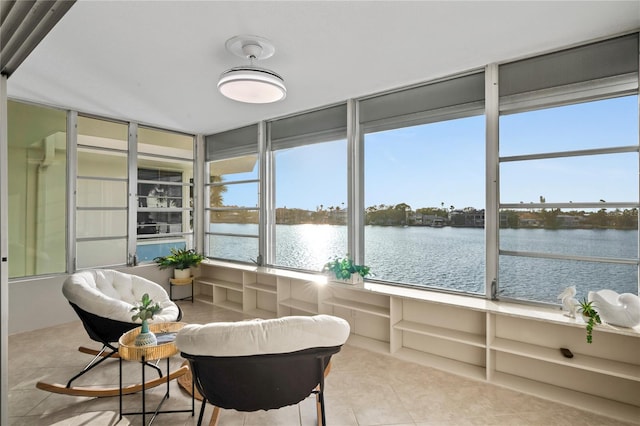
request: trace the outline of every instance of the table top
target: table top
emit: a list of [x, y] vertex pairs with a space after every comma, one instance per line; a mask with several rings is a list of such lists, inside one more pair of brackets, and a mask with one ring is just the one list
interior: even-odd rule
[[170, 278], [169, 280], [172, 285], [187, 285], [192, 283], [194, 277], [192, 276], [188, 278]]
[[170, 341], [151, 346], [136, 346], [135, 343], [136, 336], [141, 333], [141, 327], [134, 328], [121, 336], [119, 340], [119, 355], [122, 359], [134, 361], [140, 361], [144, 358], [145, 361], [149, 361], [167, 358], [177, 354], [179, 351], [175, 343], [175, 334], [187, 324], [183, 322], [163, 322], [149, 324], [149, 331], [154, 332], [161, 342], [163, 338], [168, 338]]

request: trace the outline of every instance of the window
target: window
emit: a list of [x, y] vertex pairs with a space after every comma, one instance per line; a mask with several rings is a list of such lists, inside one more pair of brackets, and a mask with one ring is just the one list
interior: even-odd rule
[[128, 162], [128, 125], [86, 117], [78, 117], [76, 201], [76, 268], [82, 268], [121, 265], [127, 263], [127, 248], [128, 176], [127, 172]]
[[138, 128], [137, 197], [136, 232], [137, 236], [136, 254], [139, 262], [149, 261], [169, 253], [170, 248], [193, 248], [193, 228], [192, 224], [193, 196], [193, 147], [194, 141], [193, 136], [146, 128]]
[[365, 134], [365, 262], [375, 274], [375, 278], [393, 282], [473, 293], [484, 293], [485, 246], [484, 241], [484, 163], [477, 160], [484, 157], [484, 116], [477, 116]]
[[347, 113], [346, 103], [277, 120], [271, 123], [271, 146], [274, 161], [275, 217], [274, 265], [305, 270], [320, 271], [325, 263], [334, 256], [343, 256], [348, 253], [347, 236], [348, 193], [347, 174], [347, 148], [346, 135]]
[[65, 272], [66, 268], [66, 153], [67, 147], [66, 112], [59, 110], [9, 101], [8, 106], [8, 197], [9, 251], [11, 260], [9, 264], [9, 278]]
[[638, 293], [638, 209], [639, 205], [638, 108], [638, 35], [634, 34], [502, 65], [499, 69], [500, 91], [500, 171], [500, 216], [498, 270], [498, 297], [558, 304], [557, 296], [568, 286], [576, 285], [578, 299], [586, 298], [589, 291], [608, 288], [620, 293]]
[[347, 159], [346, 140], [333, 141], [274, 151], [275, 170], [276, 202], [275, 264], [279, 266], [318, 271], [333, 256], [341, 256], [347, 253]]
[[364, 139], [364, 261], [379, 280], [409, 285], [480, 294], [485, 290], [485, 244], [484, 231], [485, 177], [484, 160], [485, 154], [484, 73], [475, 73], [464, 76], [366, 99], [361, 102], [360, 120], [365, 130]]
[[588, 291], [608, 288], [620, 293], [638, 293], [638, 287], [638, 129], [638, 96], [627, 96], [502, 116], [500, 120], [501, 152], [520, 154], [502, 157], [500, 166], [501, 212], [499, 272], [500, 296], [553, 303], [565, 287], [575, 284], [579, 299], [587, 297]]
[[205, 202], [208, 219], [206, 250], [207, 256], [223, 259], [246, 262], [257, 262], [260, 254], [259, 243], [260, 182], [257, 138], [259, 128], [255, 125], [207, 137], [208, 182], [205, 183], [206, 192], [209, 196]]

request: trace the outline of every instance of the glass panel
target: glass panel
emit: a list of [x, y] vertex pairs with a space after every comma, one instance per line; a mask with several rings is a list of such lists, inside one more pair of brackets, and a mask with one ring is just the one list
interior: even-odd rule
[[318, 271], [331, 257], [344, 255], [347, 251], [346, 225], [347, 213], [347, 169], [346, 140], [336, 141], [303, 146], [274, 152], [276, 197], [275, 265]]
[[259, 252], [258, 249], [258, 238], [242, 237], [237, 237], [214, 235], [209, 235], [209, 251], [208, 256], [211, 257], [246, 262], [255, 262]]
[[78, 145], [93, 147], [97, 148], [116, 149], [124, 152], [128, 151], [128, 125], [123, 123], [119, 123], [103, 120], [79, 116], [78, 119]]
[[[500, 200], [504, 203], [519, 203], [521, 208], [502, 211], [500, 219], [500, 250], [544, 253], [550, 255], [607, 258], [638, 260], [638, 212], [636, 208], [627, 209], [606, 207], [589, 209], [571, 208], [526, 208], [527, 204], [599, 202], [638, 203], [638, 152], [506, 162], [500, 164]], [[566, 151], [638, 145], [638, 96], [630, 96], [514, 114], [500, 118], [501, 155], [535, 153], [545, 154]], [[499, 261], [499, 293], [513, 297], [559, 304], [556, 297], [567, 286], [576, 285], [581, 298], [589, 291], [607, 288], [638, 293], [637, 266], [594, 262], [501, 255]]]
[[[170, 132], [144, 128], [138, 128], [138, 181], [137, 190], [138, 201], [137, 226], [138, 242], [144, 241], [148, 245], [150, 239], [166, 238], [167, 234], [192, 233], [192, 213], [189, 209], [193, 207], [193, 137]], [[164, 252], [157, 256], [169, 254], [168, 247], [160, 241], [156, 247], [168, 249]], [[190, 249], [192, 236], [186, 237]], [[156, 155], [167, 156], [174, 158], [157, 158]], [[138, 255], [141, 262], [145, 256]]]
[[258, 202], [259, 186], [258, 182], [251, 182], [249, 183], [218, 185], [213, 185], [209, 186], [210, 192], [210, 207], [259, 207]]
[[107, 177], [112, 178], [127, 179], [127, 156], [126, 152], [99, 151], [94, 151], [84, 148], [79, 148], [78, 153], [78, 177]]
[[638, 201], [638, 153], [622, 153], [617, 154], [585, 156], [509, 162], [500, 164], [500, 180], [501, 202], [505, 203], [572, 202], [598, 202], [602, 200], [611, 202], [620, 201]]
[[77, 241], [77, 269], [95, 267], [100, 267], [116, 265], [121, 265], [126, 263], [127, 253], [127, 241], [125, 237], [124, 239], [110, 240], [86, 241]]
[[126, 210], [119, 211], [109, 210], [102, 211], [96, 210], [85, 211], [79, 210], [76, 215], [77, 219], [77, 238], [124, 236], [127, 234], [127, 214]]
[[163, 256], [170, 252], [171, 248], [180, 249], [185, 249], [187, 245], [187, 241], [180, 239], [182, 240], [168, 240], [138, 241], [136, 248], [136, 251], [138, 262], [150, 262], [157, 257]]
[[227, 159], [223, 160], [213, 161], [209, 163], [210, 175], [210, 182], [213, 183], [229, 180], [231, 181], [250, 180], [258, 179], [258, 174], [259, 170], [258, 165], [258, 156], [257, 154]]
[[109, 181], [89, 179], [78, 179], [77, 184], [77, 207], [118, 207], [127, 208], [127, 181]]
[[217, 233], [227, 233], [253, 235], [258, 236], [259, 211], [255, 210], [226, 210], [224, 211], [210, 211], [210, 231]]
[[[228, 234], [246, 235], [248, 237], [234, 237], [218, 235], [209, 235], [209, 256], [226, 259], [248, 262], [256, 259], [258, 254], [258, 239], [252, 237], [257, 237], [259, 233], [258, 227], [259, 219], [259, 166], [257, 154], [209, 162], [209, 183], [226, 183], [222, 185], [206, 185], [209, 192], [209, 232]], [[241, 182], [253, 179], [255, 182]], [[228, 207], [223, 210], [216, 209], [222, 207]]]
[[276, 224], [277, 243], [276, 248], [276, 258], [279, 266], [305, 269], [315, 271], [320, 271], [325, 263], [334, 255], [341, 256], [346, 253], [347, 241], [347, 226], [312, 223], [310, 224]]
[[365, 134], [365, 262], [377, 279], [421, 286], [430, 286], [465, 292], [484, 293], [484, 207], [485, 179], [484, 162], [477, 160], [485, 157], [484, 128], [484, 117], [480, 116]]
[[638, 144], [638, 96], [623, 97], [551, 108], [500, 117], [500, 156], [507, 156], [551, 152], [634, 145]]
[[557, 296], [567, 287], [575, 284], [577, 291], [576, 299], [581, 300], [588, 295], [588, 291], [596, 291], [605, 288], [611, 289], [619, 293], [629, 293], [638, 294], [638, 269], [636, 265], [611, 264], [579, 261], [573, 261], [507, 256], [500, 256], [499, 265], [500, 270], [499, 295], [514, 298], [558, 304]]
[[8, 221], [11, 225], [8, 234], [9, 251], [11, 258], [9, 265], [9, 278], [65, 272], [66, 266], [66, 133], [66, 113], [63, 111], [8, 101], [8, 171]]
[[[638, 218], [636, 209], [606, 213], [612, 226], [618, 223], [626, 225], [634, 230], [610, 229], [594, 229], [593, 223], [600, 220], [600, 213], [580, 214], [576, 212], [549, 211], [532, 213], [528, 212], [522, 212], [522, 226], [518, 229], [500, 229], [500, 246], [501, 250], [546, 253], [577, 256], [634, 259], [638, 256], [637, 222]], [[545, 228], [545, 223], [553, 222], [554, 228]]]
[[193, 136], [181, 134], [165, 131], [140, 127], [138, 129], [138, 154], [149, 154], [188, 159], [193, 159]]

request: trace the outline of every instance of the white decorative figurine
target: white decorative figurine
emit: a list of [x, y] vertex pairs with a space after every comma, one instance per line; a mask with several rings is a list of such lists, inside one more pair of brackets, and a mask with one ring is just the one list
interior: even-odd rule
[[575, 298], [576, 292], [576, 286], [568, 286], [557, 298], [562, 300], [563, 311], [565, 311], [564, 315], [575, 319], [577, 311], [579, 307], [579, 301]]
[[602, 321], [611, 325], [630, 328], [640, 324], [640, 297], [630, 293], [619, 294], [612, 290], [604, 289], [596, 292], [590, 291], [588, 294], [588, 300], [592, 301]]

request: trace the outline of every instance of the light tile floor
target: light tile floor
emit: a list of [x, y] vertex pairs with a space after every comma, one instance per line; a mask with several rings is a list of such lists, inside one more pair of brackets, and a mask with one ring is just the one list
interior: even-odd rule
[[[623, 426], [627, 423], [484, 383], [471, 380], [347, 345], [333, 359], [333, 367], [326, 383], [327, 424], [331, 426], [358, 426], [389, 425], [399, 426], [454, 425], [580, 425]], [[49, 393], [35, 388], [37, 381], [64, 383], [90, 360], [90, 356], [77, 351], [78, 346], [99, 347], [89, 339], [80, 322], [71, 323], [9, 336], [9, 417], [11, 426], [36, 425], [78, 426], [83, 425], [141, 425], [143, 419], [138, 415], [126, 415], [119, 421], [118, 398], [86, 398]], [[310, 397], [297, 405], [275, 410], [246, 413], [223, 409], [220, 421], [220, 426], [311, 426], [316, 424], [314, 397]], [[179, 302], [184, 312], [183, 321], [191, 323], [205, 323], [215, 321], [232, 321], [244, 319], [242, 315], [201, 303]], [[118, 362], [110, 360], [77, 381], [76, 385], [95, 385], [118, 386]], [[153, 425], [195, 425], [200, 404], [196, 400], [196, 414], [193, 418], [189, 413], [159, 414]], [[173, 380], [170, 397], [162, 409], [181, 409], [190, 407], [190, 397]], [[124, 362], [125, 376], [131, 384], [140, 381], [140, 364], [133, 362]], [[124, 397], [124, 411], [140, 411], [140, 393]], [[148, 391], [147, 402], [154, 407], [164, 392], [164, 386]], [[177, 368], [184, 361], [178, 356], [171, 359], [172, 369]], [[207, 424], [212, 410], [208, 405], [203, 423]]]

